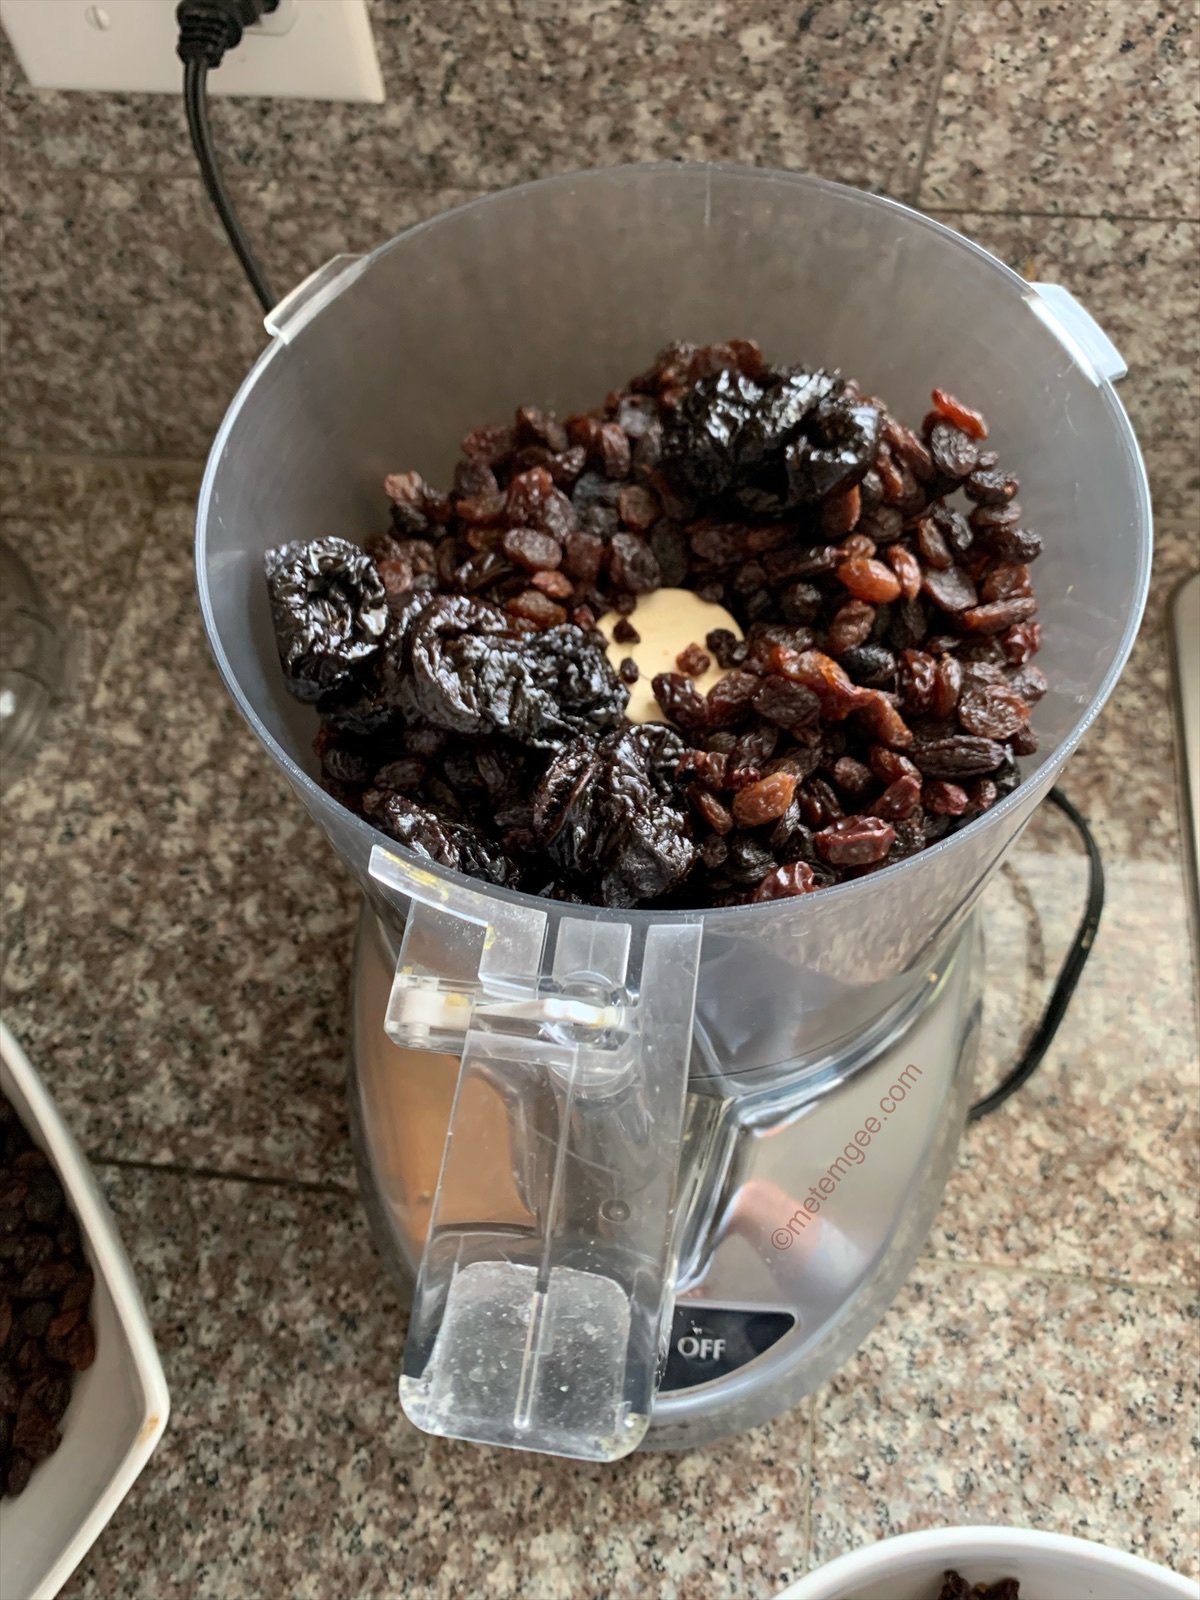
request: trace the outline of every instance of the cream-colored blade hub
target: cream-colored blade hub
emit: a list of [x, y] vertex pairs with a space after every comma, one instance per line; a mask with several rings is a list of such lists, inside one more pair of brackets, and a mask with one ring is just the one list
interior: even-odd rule
[[[692, 680], [703, 695], [725, 674], [706, 649], [706, 636], [713, 631], [725, 628], [741, 640], [743, 630], [721, 605], [703, 600], [691, 590], [664, 587], [641, 597], [631, 618], [622, 619], [612, 612], [597, 623], [608, 642], [607, 654], [615, 671], [627, 657], [637, 663], [639, 678], [631, 687], [627, 716], [634, 722], [667, 720], [652, 691], [652, 680], [659, 673], [680, 671], [676, 658], [693, 643], [708, 652], [712, 665]], [[613, 636], [623, 619], [636, 631], [639, 642], [625, 642]]]

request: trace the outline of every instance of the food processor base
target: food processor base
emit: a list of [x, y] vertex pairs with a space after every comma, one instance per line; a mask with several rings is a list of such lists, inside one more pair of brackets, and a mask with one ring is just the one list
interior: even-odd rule
[[[684, 1449], [757, 1425], [794, 1405], [845, 1361], [883, 1314], [922, 1247], [948, 1177], [967, 1116], [980, 1021], [981, 934], [974, 914], [887, 1039], [784, 1084], [726, 1099], [694, 1087], [689, 1096], [679, 1184], [679, 1270], [666, 1367], [643, 1448]], [[366, 1209], [384, 1260], [402, 1286], [411, 1289], [424, 1244], [460, 1064], [450, 1055], [400, 1049], [382, 1027], [395, 963], [379, 921], [365, 904], [358, 927], [353, 978], [353, 1051], [349, 1092], [352, 1135]], [[480, 1153], [479, 1192], [495, 1216], [495, 1194], [509, 1186], [515, 1224], [522, 1215], [497, 1106], [499, 1138]]]

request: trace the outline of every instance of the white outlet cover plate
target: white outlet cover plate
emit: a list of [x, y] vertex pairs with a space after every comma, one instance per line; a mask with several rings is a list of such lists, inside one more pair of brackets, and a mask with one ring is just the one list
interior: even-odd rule
[[[0, 0], [0, 19], [31, 86], [49, 89], [181, 93], [182, 66], [176, 54], [175, 0]], [[285, 97], [378, 103], [385, 99], [366, 0], [281, 0], [278, 9], [245, 32], [241, 42], [209, 77], [209, 92], [219, 95]]]

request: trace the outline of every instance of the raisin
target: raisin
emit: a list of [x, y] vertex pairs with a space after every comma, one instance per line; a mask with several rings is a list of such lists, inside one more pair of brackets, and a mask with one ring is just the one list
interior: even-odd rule
[[839, 608], [831, 621], [827, 635], [827, 647], [832, 654], [840, 656], [846, 651], [864, 643], [870, 638], [876, 615], [875, 608], [861, 600], [851, 600]]
[[864, 557], [857, 557], [842, 564], [837, 570], [837, 578], [857, 599], [873, 603], [889, 602], [900, 596], [900, 585], [898, 577], [888, 566], [876, 560]]
[[796, 861], [776, 868], [765, 875], [750, 897], [753, 904], [789, 898], [812, 892], [818, 887], [812, 867], [802, 861]]
[[1022, 563], [997, 565], [988, 572], [980, 585], [979, 598], [985, 603], [1016, 598], [1030, 598], [1033, 593], [1028, 567]]
[[895, 838], [895, 831], [890, 822], [876, 816], [849, 816], [838, 819], [816, 834], [814, 840], [816, 849], [824, 860], [837, 866], [856, 866], [873, 864], [885, 860]]
[[1011, 675], [1009, 681], [1011, 686], [1027, 704], [1033, 704], [1040, 700], [1047, 692], [1048, 684], [1046, 677], [1035, 665], [1027, 664], [1019, 667]]
[[1036, 532], [1014, 525], [1002, 525], [991, 530], [987, 539], [987, 547], [992, 555], [1001, 562], [1028, 563], [1036, 559], [1042, 551], [1042, 539]]
[[651, 546], [643, 539], [630, 533], [620, 532], [613, 536], [611, 544], [611, 573], [613, 582], [621, 588], [633, 594], [648, 593], [661, 586], [661, 571]]
[[707, 648], [722, 669], [739, 666], [745, 661], [746, 651], [744, 644], [728, 628], [709, 631], [705, 641]]
[[883, 744], [898, 748], [906, 748], [912, 743], [913, 735], [891, 698], [880, 690], [864, 691], [858, 710], [860, 719], [872, 738]]
[[640, 677], [640, 669], [636, 660], [630, 657], [626, 657], [621, 660], [618, 669], [618, 674], [622, 682], [631, 686], [637, 683]]
[[1002, 765], [1006, 758], [1004, 746], [986, 737], [962, 735], [950, 736], [920, 740], [913, 749], [913, 759], [925, 776], [950, 779], [992, 772]]
[[583, 530], [576, 530], [565, 537], [563, 548], [564, 552], [563, 563], [567, 574], [577, 582], [593, 583], [599, 575], [606, 555], [605, 541], [599, 536]]
[[902, 537], [904, 529], [904, 520], [902, 512], [894, 507], [881, 504], [862, 517], [857, 530], [878, 546], [890, 544]]
[[574, 586], [569, 578], [561, 571], [545, 570], [534, 573], [531, 580], [533, 587], [553, 600], [564, 602], [573, 597]]
[[947, 655], [939, 658], [929, 708], [933, 716], [940, 720], [947, 720], [953, 713], [958, 703], [963, 683], [963, 670], [961, 665], [953, 656]]
[[727, 834], [733, 826], [733, 819], [730, 813], [711, 791], [695, 783], [687, 791], [689, 800], [698, 817], [713, 831], [721, 835]]
[[976, 468], [979, 455], [977, 442], [969, 433], [944, 420], [940, 420], [931, 428], [929, 436], [929, 449], [935, 467], [943, 477], [958, 482], [967, 478]]
[[706, 705], [707, 726], [714, 729], [731, 727], [743, 720], [748, 713], [762, 681], [754, 674], [737, 668], [728, 672], [711, 687], [707, 694]]
[[708, 707], [706, 701], [690, 678], [678, 673], [659, 673], [652, 679], [652, 689], [655, 697], [667, 717], [686, 733], [697, 736], [709, 727]]
[[896, 671], [896, 658], [892, 652], [880, 644], [868, 643], [843, 652], [840, 658], [840, 663], [856, 685], [864, 687], [888, 687], [894, 682]]
[[869, 767], [849, 756], [842, 756], [835, 762], [832, 771], [833, 778], [840, 792], [855, 800], [861, 799], [875, 784], [874, 777]]
[[679, 671], [687, 676], [698, 677], [706, 673], [712, 666], [712, 659], [699, 644], [693, 642], [680, 651], [676, 659], [676, 665]]
[[900, 588], [900, 592], [905, 599], [915, 599], [920, 592], [922, 577], [921, 567], [914, 554], [902, 545], [891, 545], [886, 552], [886, 558], [896, 575]]
[[969, 804], [969, 798], [966, 790], [957, 784], [941, 779], [931, 779], [926, 781], [922, 787], [921, 796], [925, 809], [936, 815], [956, 817], [965, 814]]
[[967, 688], [963, 693], [958, 704], [958, 718], [966, 732], [989, 739], [1008, 740], [1028, 723], [1029, 708], [1013, 688], [1000, 684]]
[[962, 568], [951, 566], [947, 571], [926, 570], [922, 582], [922, 590], [941, 610], [954, 614], [960, 614], [977, 605], [977, 596], [975, 587]]
[[870, 807], [870, 815], [894, 821], [910, 816], [921, 803], [922, 785], [920, 778], [914, 775], [904, 775], [894, 781]]
[[1031, 598], [1019, 598], [979, 605], [960, 611], [957, 617], [958, 625], [967, 632], [979, 634], [995, 634], [1007, 631], [1012, 625], [1030, 620], [1037, 613], [1037, 601]]
[[630, 485], [622, 489], [618, 501], [618, 511], [621, 521], [629, 528], [639, 533], [646, 532], [658, 519], [661, 513], [660, 503], [651, 490], [639, 485]]
[[1018, 480], [995, 469], [973, 471], [964, 483], [964, 491], [969, 499], [982, 504], [997, 505], [1012, 501], [1019, 488]]
[[966, 406], [954, 396], [936, 387], [932, 392], [932, 402], [935, 410], [957, 428], [968, 434], [972, 438], [978, 440], [985, 439], [988, 434], [988, 428], [982, 414]]
[[567, 611], [538, 588], [529, 588], [507, 602], [505, 608], [510, 616], [531, 623], [537, 629], [551, 628], [567, 622]]
[[778, 820], [790, 806], [796, 787], [796, 778], [784, 772], [776, 772], [742, 789], [735, 796], [732, 809], [734, 819], [740, 826], [755, 827]]
[[918, 552], [925, 565], [944, 572], [953, 566], [953, 555], [943, 534], [931, 517], [926, 517], [917, 523], [916, 532]]
[[561, 564], [563, 557], [562, 545], [548, 534], [527, 527], [515, 527], [506, 531], [501, 542], [501, 549], [509, 560], [527, 572], [533, 573], [556, 568]]

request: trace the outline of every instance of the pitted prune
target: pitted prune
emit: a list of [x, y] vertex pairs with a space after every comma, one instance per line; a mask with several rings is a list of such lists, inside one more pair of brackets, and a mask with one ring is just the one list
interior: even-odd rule
[[630, 906], [661, 897], [684, 880], [696, 860], [691, 824], [682, 795], [673, 794], [671, 776], [685, 748], [676, 733], [661, 724], [646, 724], [596, 740], [584, 738], [569, 746], [552, 761], [534, 794], [533, 821], [537, 840], [568, 881], [583, 881], [605, 906]]
[[441, 817], [405, 796], [394, 792], [371, 790], [363, 803], [367, 816], [390, 836], [416, 853], [441, 864], [498, 885], [510, 884], [516, 877], [515, 869], [500, 848], [473, 827]]
[[360, 548], [338, 537], [294, 543], [270, 550], [264, 558], [279, 656], [290, 691], [300, 699], [315, 703], [347, 689], [364, 663], [377, 651], [388, 621], [387, 594], [374, 562]]

